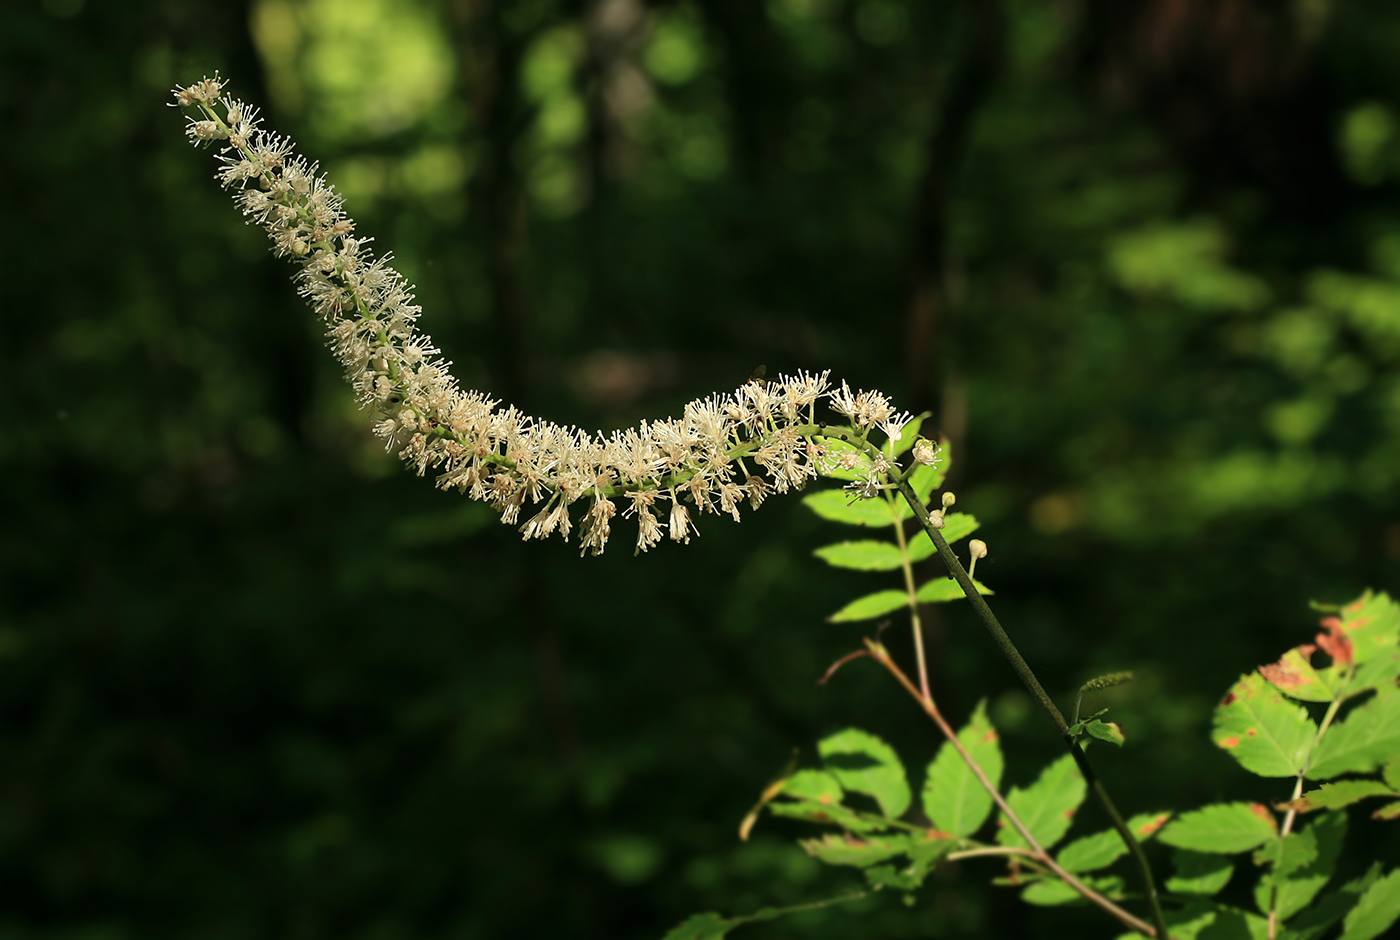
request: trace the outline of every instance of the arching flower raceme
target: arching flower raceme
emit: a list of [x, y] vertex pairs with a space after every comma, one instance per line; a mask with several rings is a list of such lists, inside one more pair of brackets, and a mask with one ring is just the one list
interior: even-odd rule
[[[622, 516], [638, 520], [636, 551], [646, 551], [664, 538], [688, 543], [700, 514], [725, 513], [738, 520], [743, 502], [756, 509], [770, 492], [798, 488], [836, 464], [827, 444], [833, 437], [875, 451], [864, 438], [876, 426], [897, 441], [909, 419], [877, 391], [829, 390], [828, 373], [801, 373], [766, 382], [750, 381], [733, 392], [691, 401], [680, 418], [641, 422], [636, 428], [595, 434], [537, 419], [480, 392], [460, 389], [440, 351], [419, 328], [413, 288], [390, 264], [390, 255], [375, 255], [344, 210], [343, 200], [314, 165], [295, 153], [291, 140], [262, 129], [255, 109], [223, 95], [224, 81], [216, 76], [173, 91], [178, 107], [193, 109], [185, 133], [196, 145], [220, 142], [220, 184], [232, 191], [246, 218], [266, 230], [276, 255], [295, 261], [294, 283], [324, 324], [327, 340], [361, 403], [376, 414], [373, 431], [421, 476], [434, 471], [436, 485], [486, 502], [528, 539], [559, 533], [566, 541], [577, 524], [583, 552], [602, 553], [622, 499]], [[878, 490], [890, 465], [878, 456], [863, 463], [869, 472], [856, 488], [865, 496]], [[816, 423], [815, 406], [823, 399], [852, 426], [828, 427]], [[849, 446], [841, 454], [840, 467], [849, 472], [853, 464]]]

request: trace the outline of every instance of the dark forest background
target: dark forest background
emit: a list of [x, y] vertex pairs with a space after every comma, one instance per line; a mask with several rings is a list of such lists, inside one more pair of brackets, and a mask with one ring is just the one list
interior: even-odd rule
[[[0, 10], [0, 96], [5, 416], [0, 425], [0, 939], [657, 937], [692, 911], [740, 912], [832, 894], [856, 876], [822, 869], [791, 842], [804, 828], [769, 819], [742, 845], [736, 825], [792, 751], [850, 723], [883, 735], [918, 769], [934, 754], [934, 731], [882, 673], [854, 664], [824, 689], [813, 681], [869, 629], [823, 618], [879, 578], [824, 568], [811, 549], [847, 535], [787, 497], [736, 524], [711, 519], [699, 541], [633, 558], [621, 537], [601, 560], [557, 542], [523, 544], [485, 510], [404, 472], [378, 448], [287, 276], [213, 181], [213, 158], [187, 146], [167, 89], [217, 70], [329, 171], [358, 222], [419, 286], [425, 324], [464, 380], [553, 419], [606, 429], [678, 412], [686, 400], [740, 384], [754, 367], [819, 370], [888, 392], [950, 438], [958, 505], [981, 518], [992, 555], [979, 566], [1003, 621], [1062, 702], [1090, 675], [1130, 667], [1138, 679], [1108, 699], [1130, 742], [1097, 763], [1127, 813], [1226, 798], [1274, 799], [1206, 740], [1212, 705], [1238, 674], [1313, 636], [1309, 602], [1400, 585], [1400, 5], [1380, 0], [963, 0], [242, 0], [15, 0]], [[986, 883], [992, 864], [944, 869], [911, 908], [889, 897], [742, 931], [758, 938], [1116, 935], [1094, 911], [1028, 909]], [[959, 724], [985, 695], [1010, 751], [1008, 780], [1025, 785], [1060, 745], [962, 604], [931, 611], [935, 694]], [[1397, 856], [1394, 839], [1357, 819], [1356, 852]], [[1078, 834], [1104, 825], [1087, 807]]]

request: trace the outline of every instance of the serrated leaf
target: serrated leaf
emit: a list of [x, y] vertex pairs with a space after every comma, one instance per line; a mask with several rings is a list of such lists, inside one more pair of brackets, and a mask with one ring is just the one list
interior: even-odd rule
[[[969, 837], [980, 828], [992, 811], [993, 800], [950, 743], [945, 742], [929, 765], [921, 801], [925, 813], [937, 828], [960, 837]], [[997, 733], [988, 718], [984, 699], [978, 705], [967, 725], [958, 732], [958, 740], [981, 768], [994, 787], [999, 786], [1004, 766]]]
[[848, 604], [827, 618], [831, 622], [846, 622], [870, 619], [881, 616], [908, 604], [910, 599], [906, 592], [890, 589], [866, 595]]
[[[930, 580], [921, 586], [916, 593], [916, 600], [922, 603], [930, 603], [951, 601], [965, 598], [966, 596], [960, 584], [955, 580], [950, 579], [945, 576]], [[993, 591], [974, 579], [974, 583], [980, 595], [993, 595]]]
[[1322, 785], [1319, 789], [1306, 793], [1301, 798], [1277, 805], [1281, 809], [1293, 809], [1304, 813], [1321, 810], [1342, 808], [1366, 798], [1374, 796], [1398, 795], [1389, 785], [1380, 781], [1370, 780], [1346, 780]]
[[1400, 606], [1383, 592], [1373, 594], [1368, 592], [1359, 599], [1345, 606], [1342, 612], [1342, 629], [1352, 643], [1356, 664], [1362, 664], [1377, 659], [1389, 661], [1394, 658], [1400, 639]]
[[827, 864], [852, 866], [864, 868], [903, 853], [907, 849], [908, 838], [902, 835], [877, 836], [866, 839], [856, 838], [848, 833], [830, 834], [818, 839], [801, 840], [799, 844], [809, 855]]
[[[945, 515], [945, 526], [940, 531], [947, 543], [952, 545], [976, 531], [981, 525], [972, 514], [959, 512]], [[917, 528], [912, 531], [909, 541], [909, 552], [911, 561], [921, 561], [936, 554], [936, 547], [933, 541], [922, 529]]]
[[890, 828], [888, 821], [868, 818], [843, 805], [844, 793], [836, 777], [825, 771], [807, 769], [799, 771], [786, 780], [774, 801], [768, 804], [769, 811], [775, 815], [828, 825], [834, 825], [856, 832], [874, 832]]
[[1361, 896], [1354, 907], [1346, 916], [1343, 923], [1344, 932], [1339, 940], [1369, 940], [1388, 930], [1400, 917], [1400, 869], [1396, 869], [1373, 884]]
[[1319, 743], [1313, 764], [1307, 774], [1309, 779], [1327, 779], [1346, 772], [1370, 772], [1400, 753], [1400, 690], [1392, 686], [1381, 688], [1372, 698], [1353, 709], [1342, 719], [1333, 723]]
[[813, 554], [835, 567], [869, 571], [880, 570], [895, 570], [902, 566], [903, 561], [897, 545], [886, 542], [870, 540], [844, 541], [816, 549]]
[[1290, 650], [1276, 663], [1259, 667], [1259, 672], [1268, 682], [1285, 695], [1298, 700], [1317, 702], [1330, 702], [1337, 696], [1338, 690], [1332, 688], [1330, 673], [1326, 679], [1310, 663], [1311, 645]]
[[[1108, 829], [1078, 839], [1070, 843], [1056, 855], [1056, 860], [1062, 868], [1073, 873], [1092, 872], [1108, 866], [1130, 850], [1116, 830]], [[1141, 843], [1151, 838], [1170, 817], [1169, 813], [1138, 814], [1128, 821], [1128, 826]]]
[[801, 501], [820, 517], [845, 524], [865, 526], [888, 526], [902, 518], [894, 504], [882, 497], [861, 500], [853, 498], [852, 494], [844, 490], [826, 490], [805, 496]]
[[1177, 849], [1173, 853], [1173, 863], [1177, 874], [1166, 881], [1166, 889], [1171, 893], [1210, 896], [1222, 890], [1229, 881], [1234, 871], [1234, 864], [1227, 856]]
[[[1061, 880], [1048, 878], [1029, 884], [1021, 894], [1022, 901], [1040, 906], [1057, 906], [1085, 900], [1080, 893]], [[1080, 880], [1099, 893], [1110, 898], [1121, 897], [1123, 886], [1122, 879], [1115, 876], [1098, 878], [1085, 878]]]
[[[1023, 790], [1013, 787], [1007, 797], [1007, 803], [1043, 849], [1048, 850], [1064, 836], [1070, 826], [1074, 814], [1086, 795], [1086, 785], [1071, 755], [1066, 754], [1049, 765], [1029, 788]], [[1001, 845], [1027, 847], [1025, 841], [1008, 820], [1003, 819], [996, 838]]]
[[1269, 841], [1255, 863], [1269, 863], [1270, 869], [1258, 883], [1255, 890], [1256, 903], [1262, 912], [1268, 913], [1271, 898], [1279, 920], [1285, 920], [1307, 906], [1333, 875], [1346, 830], [1346, 815], [1340, 812], [1324, 814], [1306, 828], [1290, 833], [1285, 839]]
[[1230, 854], [1252, 850], [1278, 835], [1275, 818], [1266, 806], [1255, 803], [1223, 803], [1210, 805], [1195, 811], [1182, 814], [1165, 827], [1159, 837], [1163, 843], [1179, 848], [1202, 852]]
[[1315, 724], [1302, 706], [1287, 701], [1256, 672], [1241, 677], [1215, 711], [1212, 739], [1217, 745], [1226, 750], [1246, 769], [1261, 776], [1270, 777], [1296, 776], [1306, 767], [1317, 729]]
[[818, 749], [828, 771], [836, 777], [844, 789], [868, 795], [876, 800], [885, 816], [893, 819], [899, 817], [909, 806], [911, 795], [904, 767], [891, 747], [879, 738], [858, 729], [848, 729], [819, 741]]

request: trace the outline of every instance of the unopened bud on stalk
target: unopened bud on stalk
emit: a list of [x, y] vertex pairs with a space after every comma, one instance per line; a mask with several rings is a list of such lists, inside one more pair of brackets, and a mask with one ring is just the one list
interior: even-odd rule
[[951, 492], [946, 492], [942, 494], [941, 501], [942, 508], [945, 511], [954, 505], [956, 501], [955, 495]]
[[973, 577], [977, 560], [987, 556], [988, 550], [986, 543], [979, 539], [972, 539], [969, 543], [969, 548], [971, 559], [968, 571], [969, 577]]

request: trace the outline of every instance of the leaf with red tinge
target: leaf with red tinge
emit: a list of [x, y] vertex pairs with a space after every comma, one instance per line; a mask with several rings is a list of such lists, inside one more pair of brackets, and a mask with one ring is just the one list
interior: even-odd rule
[[1226, 750], [1246, 769], [1261, 776], [1275, 777], [1297, 776], [1307, 765], [1317, 727], [1303, 707], [1285, 700], [1279, 691], [1266, 683], [1257, 672], [1241, 677], [1216, 710], [1212, 738], [1217, 745]]
[[1316, 702], [1331, 702], [1336, 696], [1336, 691], [1311, 663], [1310, 658], [1315, 646], [1307, 644], [1289, 651], [1276, 663], [1258, 667], [1260, 674], [1282, 693], [1294, 699]]
[[[1106, 867], [1128, 852], [1128, 847], [1116, 830], [1108, 829], [1078, 839], [1070, 843], [1056, 855], [1056, 860], [1061, 866], [1072, 873], [1090, 872]], [[1139, 814], [1131, 818], [1127, 824], [1139, 842], [1146, 842], [1170, 819], [1171, 813]]]
[[1400, 800], [1383, 807], [1372, 814], [1373, 818], [1385, 821], [1394, 820], [1400, 818]]
[[1163, 829], [1159, 837], [1160, 842], [1176, 847], [1201, 852], [1231, 854], [1250, 850], [1277, 836], [1277, 823], [1268, 808], [1259, 804], [1226, 803], [1209, 805], [1198, 810], [1180, 815]]
[[808, 854], [827, 864], [866, 867], [906, 852], [910, 839], [906, 836], [879, 836], [863, 839], [845, 833], [827, 835], [819, 839], [803, 840], [798, 842]]

